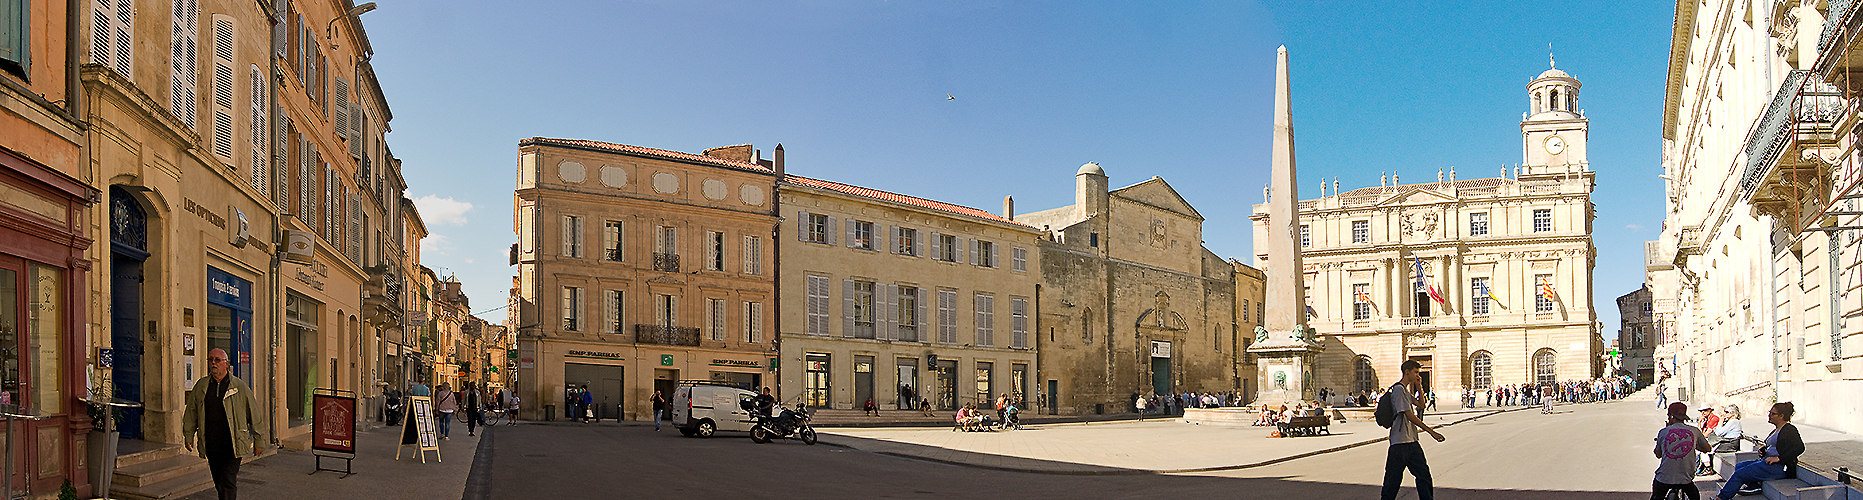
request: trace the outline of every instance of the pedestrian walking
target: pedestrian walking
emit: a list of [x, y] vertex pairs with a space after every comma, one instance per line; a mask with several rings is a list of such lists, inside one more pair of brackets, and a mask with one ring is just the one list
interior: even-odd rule
[[652, 409], [655, 428], [655, 432], [661, 429], [662, 414], [667, 408], [667, 401], [661, 391], [656, 390], [652, 396]]
[[587, 385], [581, 386], [581, 405], [586, 424], [588, 421], [600, 422], [593, 410], [593, 398], [592, 393]]
[[436, 416], [440, 436], [442, 440], [450, 440], [450, 423], [454, 414], [458, 408], [457, 395], [449, 389], [449, 384], [442, 383], [438, 385], [434, 396]]
[[1662, 408], [1667, 406], [1666, 380], [1658, 381], [1656, 390], [1658, 402], [1658, 407]]
[[1145, 415], [1147, 408], [1147, 401], [1145, 397], [1140, 397], [1135, 400], [1135, 407], [1140, 421], [1144, 420]]
[[1415, 396], [1421, 389], [1420, 362], [1406, 359], [1400, 366], [1402, 374], [1401, 380], [1384, 397], [1391, 398], [1396, 417], [1390, 429], [1389, 442], [1381, 500], [1394, 500], [1399, 492], [1403, 473], [1407, 469], [1415, 478], [1417, 494], [1420, 500], [1433, 500], [1433, 483], [1424, 453], [1417, 439], [1418, 429], [1426, 432], [1439, 443], [1446, 438], [1419, 418], [1424, 406]]
[[1698, 453], [1708, 452], [1711, 448], [1700, 430], [1689, 424], [1687, 403], [1677, 402], [1668, 406], [1667, 425], [1657, 433], [1654, 452], [1660, 462], [1653, 481], [1651, 500], [1664, 500], [1671, 491], [1679, 491], [1690, 500], [1699, 500], [1699, 491], [1693, 482], [1699, 458]]
[[250, 388], [245, 381], [231, 374], [228, 356], [224, 350], [216, 348], [208, 352], [208, 375], [196, 381], [187, 395], [182, 425], [183, 439], [187, 449], [198, 453], [208, 461], [214, 485], [221, 500], [232, 500], [237, 498], [237, 477], [244, 451], [250, 449], [253, 457], [262, 454], [264, 447], [260, 432], [262, 413], [258, 410]]
[[464, 409], [467, 421], [469, 436], [476, 436], [476, 427], [482, 425], [481, 400], [477, 386], [473, 382], [463, 382], [465, 395], [459, 398], [465, 405]]

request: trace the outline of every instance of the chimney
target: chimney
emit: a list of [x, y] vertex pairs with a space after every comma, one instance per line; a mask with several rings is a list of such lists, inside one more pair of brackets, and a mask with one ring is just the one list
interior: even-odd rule
[[779, 143], [774, 150], [774, 170], [779, 180], [785, 175], [784, 156], [784, 147]]
[[1006, 195], [1003, 201], [1003, 217], [1007, 219], [1013, 220], [1015, 216], [1014, 203], [1012, 196]]

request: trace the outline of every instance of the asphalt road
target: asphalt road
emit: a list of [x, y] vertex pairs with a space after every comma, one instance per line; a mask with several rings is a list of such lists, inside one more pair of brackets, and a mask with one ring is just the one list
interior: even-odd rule
[[[466, 489], [466, 498], [926, 498], [1127, 498], [1184, 495], [1216, 495], [1226, 498], [1377, 498], [1386, 445], [1380, 443], [1263, 467], [1217, 473], [1102, 476], [1005, 472], [914, 460], [825, 445], [809, 446], [792, 440], [756, 446], [743, 434], [722, 433], [711, 439], [685, 438], [671, 428], [656, 433], [651, 427], [621, 426], [523, 425], [498, 429], [492, 442], [484, 444]], [[1425, 444], [1441, 498], [1560, 499], [1645, 499], [1655, 462], [1649, 447], [1661, 415], [1647, 404], [1628, 402], [1565, 406], [1555, 416], [1529, 411], [1498, 415], [1444, 429], [1448, 442]], [[1174, 439], [1169, 442], [1133, 442], [1133, 447], [1196, 447], [1196, 440]], [[1408, 486], [1401, 498], [1416, 498]]]

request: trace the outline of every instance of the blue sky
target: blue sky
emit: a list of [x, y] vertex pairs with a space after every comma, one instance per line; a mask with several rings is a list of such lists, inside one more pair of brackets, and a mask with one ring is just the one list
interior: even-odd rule
[[1244, 257], [1252, 251], [1246, 216], [1267, 182], [1275, 47], [1285, 44], [1291, 51], [1295, 122], [1302, 190], [1336, 176], [1346, 189], [1377, 184], [1380, 172], [1398, 172], [1416, 183], [1454, 165], [1462, 178], [1498, 176], [1502, 164], [1520, 162], [1519, 121], [1528, 80], [1546, 68], [1549, 42], [1561, 68], [1583, 81], [1582, 103], [1591, 121], [1590, 161], [1597, 172], [1595, 241], [1598, 248], [1594, 302], [1608, 338], [1616, 338], [1615, 298], [1642, 285], [1642, 241], [1656, 238], [1663, 217], [1659, 127], [1673, 7], [1667, 4], [1471, 2], [1005, 2], [659, 1], [539, 2], [380, 0], [381, 8], [364, 16], [376, 54], [373, 61], [395, 116], [389, 140], [432, 233], [423, 259], [442, 275], [457, 273], [479, 312], [501, 306], [515, 268], [505, 266], [517, 140], [535, 136], [593, 139], [689, 152], [749, 142], [766, 152], [784, 143], [790, 172], [997, 211], [1008, 193], [1023, 213], [1072, 204], [1072, 173], [1086, 161], [1100, 162], [1116, 187], [1162, 176], [1205, 216], [1205, 245], [1224, 257]]

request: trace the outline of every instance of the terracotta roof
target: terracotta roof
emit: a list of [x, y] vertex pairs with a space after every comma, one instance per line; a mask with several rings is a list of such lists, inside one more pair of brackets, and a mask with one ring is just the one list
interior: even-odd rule
[[1031, 227], [1027, 224], [1016, 222], [983, 210], [914, 197], [900, 194], [829, 181], [790, 175], [786, 175], [782, 182], [803, 186], [828, 190], [851, 195], [924, 208], [999, 222]]
[[671, 160], [703, 163], [722, 167], [766, 173], [774, 173], [771, 168], [757, 164], [711, 157], [697, 154], [582, 139], [563, 139], [535, 137], [519, 141], [520, 146], [533, 144], [570, 147], [620, 153]]

